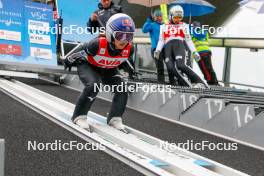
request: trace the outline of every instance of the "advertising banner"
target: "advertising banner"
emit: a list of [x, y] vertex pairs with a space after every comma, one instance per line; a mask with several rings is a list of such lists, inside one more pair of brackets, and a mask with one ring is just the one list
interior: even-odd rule
[[22, 54], [22, 50], [20, 45], [3, 44], [0, 44], [0, 53], [3, 54], [12, 55], [16, 55], [21, 56]]
[[53, 12], [52, 7], [45, 4], [23, 0], [0, 0], [0, 61], [15, 62], [27, 64], [57, 66], [56, 45], [56, 32], [55, 25], [53, 19]]
[[14, 31], [4, 30], [0, 30], [0, 39], [3, 40], [14, 41], [21, 42], [22, 38], [21, 40], [21, 32]]

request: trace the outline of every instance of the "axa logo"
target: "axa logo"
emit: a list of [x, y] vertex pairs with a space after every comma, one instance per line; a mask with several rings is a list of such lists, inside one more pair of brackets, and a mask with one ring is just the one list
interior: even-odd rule
[[40, 12], [31, 12], [31, 15], [34, 19], [39, 20], [47, 20], [48, 18], [47, 19], [47, 14], [44, 14]]
[[0, 0], [0, 9], [3, 8], [3, 4], [2, 0]]
[[102, 65], [109, 66], [117, 66], [121, 64], [122, 63], [118, 60], [114, 60], [112, 61], [104, 59], [101, 59], [101, 61], [100, 59], [98, 63]]

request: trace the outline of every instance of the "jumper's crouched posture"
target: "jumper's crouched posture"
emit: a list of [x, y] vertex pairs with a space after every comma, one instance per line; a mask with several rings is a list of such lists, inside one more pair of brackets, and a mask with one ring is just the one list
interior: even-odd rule
[[87, 121], [87, 114], [91, 107], [99, 91], [98, 87], [102, 84], [109, 85], [113, 88], [114, 95], [111, 108], [107, 120], [107, 124], [119, 130], [126, 132], [122, 122], [122, 118], [127, 102], [128, 94], [125, 90], [118, 92], [117, 85], [125, 85], [124, 81], [117, 68], [123, 65], [130, 74], [134, 72], [133, 67], [128, 63], [134, 51], [132, 43], [133, 37], [134, 37], [135, 27], [133, 20], [126, 14], [118, 13], [120, 14], [113, 15], [108, 21], [106, 27], [106, 37], [98, 37], [92, 40], [88, 43], [86, 43], [81, 46], [65, 60], [65, 66], [71, 67], [73, 63], [77, 63], [77, 69], [79, 77], [85, 87], [84, 87], [83, 91], [78, 99], [72, 118], [73, 122], [81, 127], [89, 130], [89, 125]]

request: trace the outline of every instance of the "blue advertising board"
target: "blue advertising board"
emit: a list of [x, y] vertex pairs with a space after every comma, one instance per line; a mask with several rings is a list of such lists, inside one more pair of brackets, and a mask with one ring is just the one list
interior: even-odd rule
[[62, 34], [62, 38], [65, 40], [79, 42], [87, 42], [87, 41], [96, 36], [89, 34], [89, 33], [86, 29], [88, 20], [94, 11], [98, 8], [98, 4], [101, 0], [73, 0], [75, 1], [69, 0], [57, 0], [58, 6], [58, 10], [63, 19], [63, 25], [64, 31]]
[[0, 0], [0, 61], [16, 62], [21, 63], [31, 64], [57, 66], [56, 45], [56, 31], [54, 26], [53, 16], [53, 12], [52, 7], [45, 4], [22, 0]]

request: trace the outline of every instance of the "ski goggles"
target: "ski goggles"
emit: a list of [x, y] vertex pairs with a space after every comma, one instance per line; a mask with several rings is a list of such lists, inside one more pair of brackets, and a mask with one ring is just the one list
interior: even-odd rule
[[132, 41], [134, 37], [134, 32], [128, 32], [116, 31], [113, 33], [113, 37], [117, 40], [119, 41], [123, 41], [132, 42]]
[[172, 19], [177, 19], [175, 20], [179, 19], [182, 19], [184, 17], [180, 16], [173, 16]]

